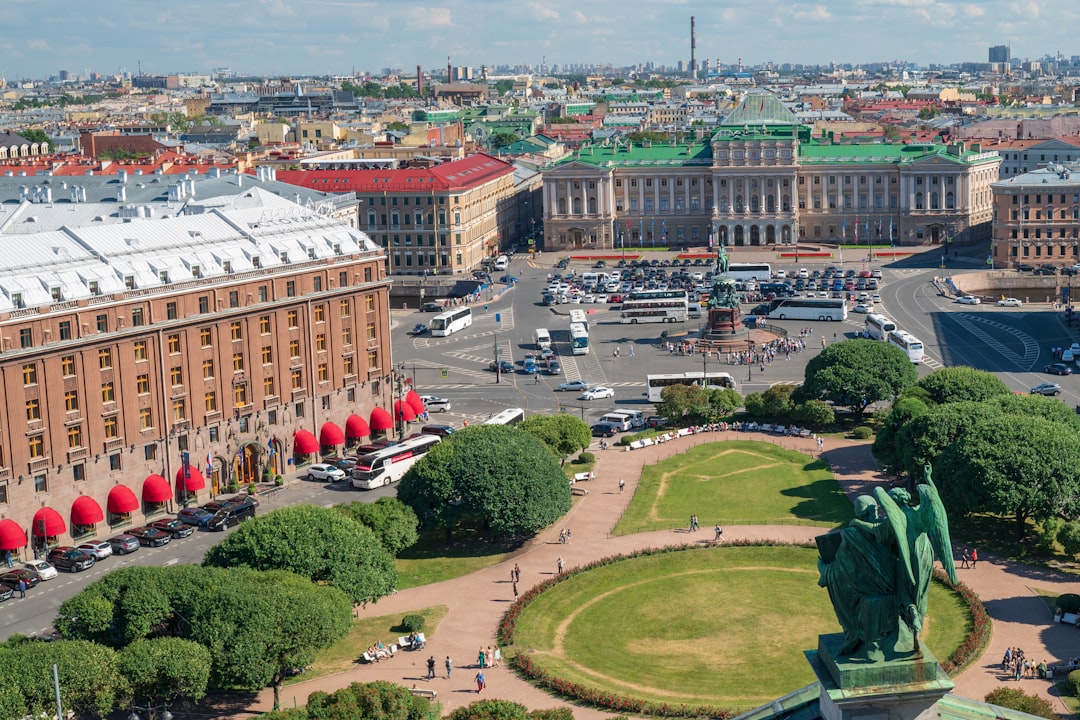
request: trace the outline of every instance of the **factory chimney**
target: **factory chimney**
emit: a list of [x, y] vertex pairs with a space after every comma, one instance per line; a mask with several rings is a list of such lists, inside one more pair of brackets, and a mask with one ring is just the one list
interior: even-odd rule
[[696, 45], [696, 38], [695, 17], [691, 15], [691, 22], [690, 27], [691, 31], [690, 36], [690, 69], [691, 77], [695, 79], [697, 78]]
[[424, 97], [423, 74], [422, 69], [420, 64], [416, 65], [417, 75], [417, 92], [420, 97]]

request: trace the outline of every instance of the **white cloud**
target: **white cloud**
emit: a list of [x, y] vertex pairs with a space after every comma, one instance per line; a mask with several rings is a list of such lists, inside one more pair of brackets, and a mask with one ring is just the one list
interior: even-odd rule
[[406, 28], [411, 29], [449, 28], [453, 26], [452, 16], [449, 8], [442, 7], [432, 8], [419, 7], [410, 9], [406, 15]]
[[295, 11], [283, 0], [259, 0], [259, 3], [262, 7], [264, 12], [273, 17], [290, 17], [295, 16]]
[[534, 19], [543, 22], [559, 22], [561, 18], [560, 13], [549, 5], [537, 2], [533, 2], [528, 5]]
[[579, 10], [575, 10], [573, 13], [573, 21], [578, 24], [584, 24], [588, 22], [588, 18], [586, 17], [584, 13]]
[[26, 43], [26, 47], [31, 50], [48, 51], [52, 50], [47, 40], [38, 38], [40, 39], [31, 40]]
[[796, 6], [792, 14], [794, 19], [800, 21], [823, 21], [832, 19], [832, 15], [824, 5], [816, 5], [812, 7], [806, 7]]
[[961, 11], [964, 16], [968, 18], [977, 18], [985, 16], [985, 8], [981, 6], [972, 4], [963, 4], [961, 7]]
[[1041, 7], [1039, 3], [1034, 0], [1027, 0], [1026, 2], [1022, 2], [1019, 9], [1021, 15], [1025, 15], [1030, 19], [1038, 19], [1041, 14]]

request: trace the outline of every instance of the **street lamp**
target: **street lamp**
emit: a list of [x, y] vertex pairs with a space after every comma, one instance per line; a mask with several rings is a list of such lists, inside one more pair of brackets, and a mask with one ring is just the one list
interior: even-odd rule
[[747, 380], [749, 383], [752, 379], [752, 370], [753, 360], [752, 356], [754, 343], [751, 337], [751, 330], [748, 326], [747, 331], [747, 335], [748, 351], [747, 360], [748, 376]]

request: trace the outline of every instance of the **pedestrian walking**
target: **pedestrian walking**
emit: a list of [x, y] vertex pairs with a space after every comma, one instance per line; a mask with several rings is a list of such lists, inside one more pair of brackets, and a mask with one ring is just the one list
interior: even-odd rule
[[26, 583], [25, 579], [21, 578], [18, 583], [17, 588], [20, 594], [20, 599], [25, 599]]
[[629, 351], [629, 357], [631, 357], [631, 358], [635, 356], [635, 351], [633, 346], [630, 346]]
[[520, 583], [520, 568], [519, 566], [516, 562], [514, 568], [515, 580]]
[[966, 547], [962, 552], [961, 561], [961, 568], [964, 569], [970, 568], [971, 560], [969, 551]]
[[817, 440], [817, 448], [819, 452], [821, 452], [823, 448], [824, 441], [822, 437], [818, 437]]
[[720, 542], [722, 539], [722, 527], [717, 523], [714, 528], [714, 542]]
[[486, 659], [484, 649], [482, 646], [479, 650], [478, 657], [478, 667], [482, 669], [486, 667]]
[[540, 376], [538, 372], [534, 377], [534, 384], [539, 384], [540, 382]]
[[977, 549], [972, 547], [971, 552], [971, 568], [974, 569], [976, 568], [978, 558]]
[[436, 662], [432, 654], [427, 660], [427, 680], [431, 680], [435, 678], [435, 666]]
[[453, 668], [451, 657], [447, 654], [445, 661], [446, 674], [448, 679], [451, 677], [452, 671], [452, 666]]
[[564, 562], [563, 557], [559, 556], [556, 561], [558, 574], [562, 575], [564, 568]]
[[566, 543], [566, 533], [565, 529], [564, 529], [560, 531], [559, 541], [561, 545]]
[[566, 544], [570, 544], [572, 539], [572, 532], [568, 527], [566, 530]]
[[8, 568], [13, 568], [13, 559], [11, 550], [5, 550], [4, 556], [5, 558], [5, 563]]
[[486, 680], [484, 674], [481, 669], [476, 675], [475, 679], [477, 687], [477, 693], [479, 694], [486, 686]]
[[620, 494], [624, 491], [625, 485], [625, 481], [624, 479], [620, 479], [618, 485]]

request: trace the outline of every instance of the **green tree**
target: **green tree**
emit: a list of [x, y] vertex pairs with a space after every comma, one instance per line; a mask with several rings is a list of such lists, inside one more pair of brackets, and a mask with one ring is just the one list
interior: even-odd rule
[[493, 149], [499, 149], [507, 146], [519, 141], [520, 137], [515, 132], [502, 131], [493, 133], [490, 137], [489, 144]]
[[708, 415], [705, 419], [709, 422], [717, 422], [732, 415], [738, 408], [743, 406], [744, 400], [735, 388], [721, 388], [708, 391]]
[[796, 405], [792, 411], [792, 420], [811, 430], [819, 430], [835, 425], [835, 412], [831, 405], [821, 400], [810, 400]]
[[1015, 710], [1051, 720], [1058, 717], [1054, 707], [1049, 701], [1040, 696], [1026, 693], [1019, 689], [1008, 687], [999, 687], [987, 694], [984, 699], [988, 703]]
[[307, 715], [312, 720], [427, 720], [430, 712], [430, 703], [426, 698], [413, 697], [407, 688], [384, 681], [376, 681], [368, 683], [353, 683], [332, 693], [317, 691], [308, 696]]
[[[976, 422], [1001, 415], [1001, 410], [995, 404], [987, 402], [958, 402], [929, 408], [926, 412], [914, 417], [897, 432], [895, 441], [901, 463], [891, 470], [897, 473], [904, 471], [917, 478], [928, 461], [936, 465], [938, 457], [948, 448], [963, 439], [968, 431]], [[962, 506], [966, 498], [955, 498], [957, 505], [949, 506], [963, 512], [969, 511]]]
[[700, 385], [671, 385], [664, 388], [661, 392], [661, 401], [656, 404], [656, 411], [658, 415], [667, 419], [673, 426], [680, 427], [694, 422], [703, 417], [709, 405], [710, 396], [708, 391]]
[[991, 373], [966, 366], [955, 366], [938, 369], [918, 381], [917, 385], [926, 391], [930, 400], [934, 403], [940, 404], [963, 401], [982, 401], [996, 396], [1011, 395], [1011, 391], [1000, 378]]
[[406, 473], [399, 486], [398, 497], [427, 522], [446, 531], [448, 541], [454, 528], [463, 522], [479, 525], [496, 536], [511, 537], [534, 533], [558, 519], [570, 509], [570, 488], [565, 476], [552, 453], [532, 435], [513, 427], [484, 425], [468, 427], [454, 433], [437, 445]]
[[1056, 539], [1062, 546], [1066, 554], [1073, 556], [1080, 555], [1080, 522], [1073, 521], [1069, 521], [1061, 524], [1057, 530]]
[[337, 506], [337, 509], [372, 530], [382, 546], [391, 556], [396, 557], [402, 550], [415, 544], [418, 539], [419, 520], [411, 508], [396, 498], [382, 497], [372, 503], [358, 501]]
[[50, 152], [54, 149], [54, 144], [47, 136], [44, 130], [26, 128], [17, 130], [16, 133], [30, 143], [46, 144]]
[[763, 394], [756, 392], [747, 395], [744, 402], [746, 413], [751, 417], [757, 419], [763, 419], [766, 415], [766, 406]]
[[808, 362], [805, 372], [805, 379], [801, 394], [808, 398], [826, 400], [838, 405], [850, 407], [860, 419], [867, 407], [876, 402], [893, 400], [907, 387], [915, 383], [918, 377], [916, 369], [903, 351], [887, 343], [870, 340], [853, 340], [834, 343], [823, 350]]
[[208, 551], [203, 565], [221, 567], [247, 566], [251, 568], [285, 570], [340, 589], [355, 603], [374, 601], [394, 591], [397, 578], [393, 559], [371, 529], [338, 510], [310, 505], [297, 505], [280, 508], [247, 521]]
[[451, 712], [448, 720], [529, 720], [529, 712], [526, 707], [518, 703], [507, 700], [490, 699], [477, 701], [465, 706], [457, 708]]
[[170, 637], [137, 640], [119, 652], [119, 670], [131, 685], [132, 693], [138, 703], [147, 706], [159, 706], [172, 703], [179, 698], [186, 698], [197, 703], [205, 696], [210, 674], [211, 654], [205, 647], [187, 639]]
[[589, 426], [582, 420], [567, 413], [551, 414], [535, 414], [528, 417], [517, 426], [532, 435], [542, 442], [563, 464], [568, 457], [578, 451], [588, 448], [591, 441], [591, 431]]
[[628, 134], [627, 139], [637, 144], [642, 142], [661, 143], [668, 142], [669, 138], [665, 133], [652, 131], [636, 131]]
[[513, 89], [514, 81], [509, 79], [496, 80], [495, 89], [496, 97], [501, 97], [507, 94]]
[[773, 385], [762, 393], [765, 415], [772, 418], [777, 421], [782, 421], [787, 418], [793, 406], [791, 398], [794, 387], [789, 385]]
[[0, 707], [5, 718], [44, 716], [52, 717], [56, 710], [52, 666], [57, 665], [63, 709], [74, 711], [76, 716], [104, 716], [129, 699], [129, 685], [119, 670], [117, 654], [111, 649], [85, 640], [69, 640], [50, 642], [32, 640], [0, 648], [0, 688], [17, 689], [17, 697], [0, 690]]
[[890, 124], [883, 125], [883, 137], [890, 141], [895, 141], [900, 139], [901, 135], [900, 129], [896, 125]]
[[904, 427], [916, 417], [928, 412], [929, 408], [921, 399], [906, 394], [896, 400], [887, 412], [873, 443], [873, 452], [879, 463], [890, 473], [899, 474], [904, 470], [904, 449], [897, 444], [897, 436]]
[[389, 123], [385, 126], [387, 130], [395, 131], [408, 132], [410, 127], [407, 123], [398, 121], [394, 121]]

